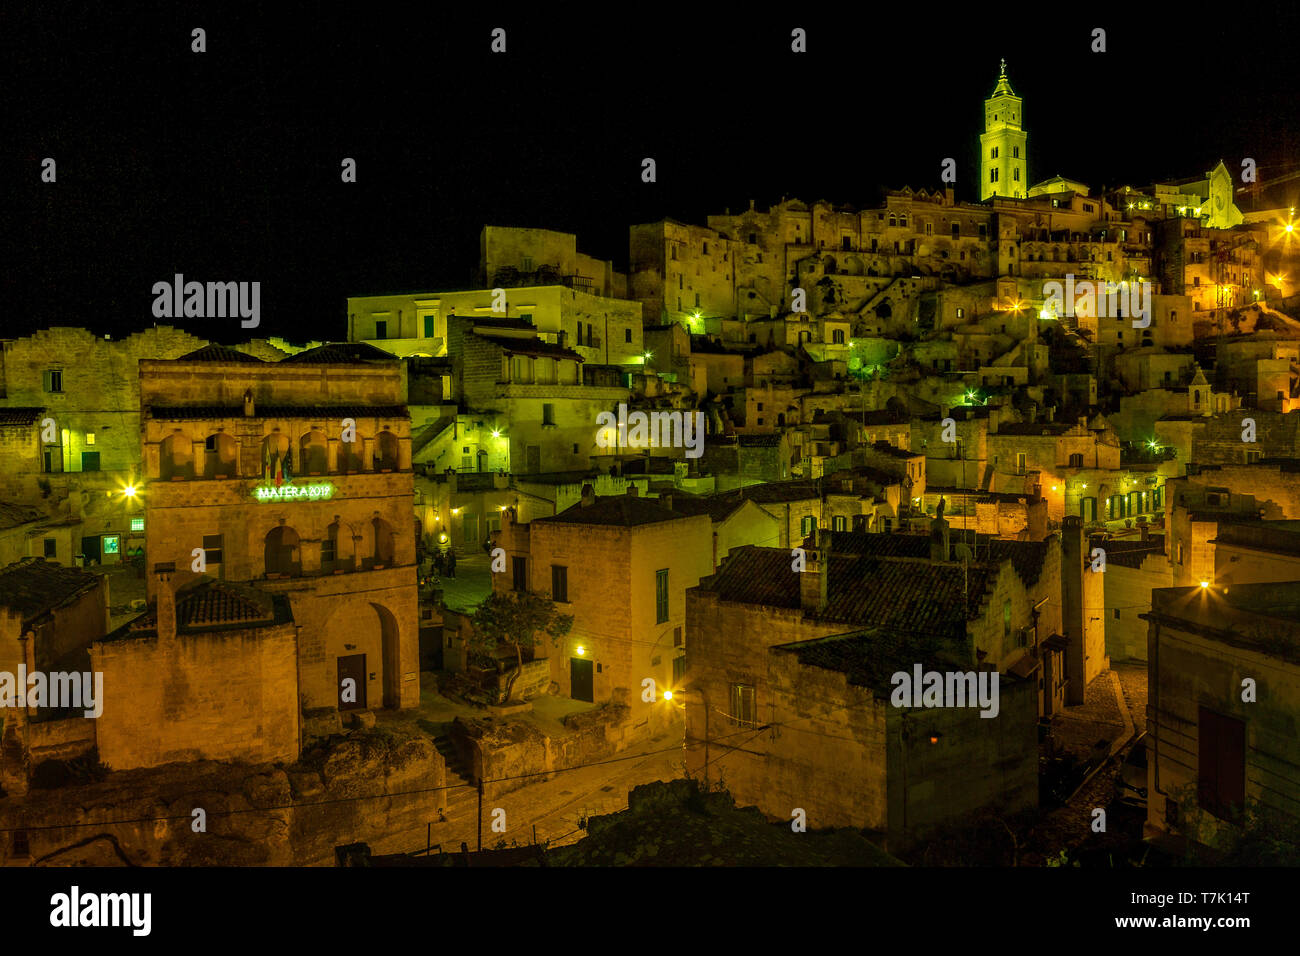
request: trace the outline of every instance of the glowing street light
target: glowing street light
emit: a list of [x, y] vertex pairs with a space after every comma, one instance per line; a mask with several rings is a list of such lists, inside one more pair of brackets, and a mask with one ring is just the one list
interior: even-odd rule
[[136, 487], [132, 484], [125, 487], [124, 492], [125, 497], [132, 499], [136, 497], [137, 491]]

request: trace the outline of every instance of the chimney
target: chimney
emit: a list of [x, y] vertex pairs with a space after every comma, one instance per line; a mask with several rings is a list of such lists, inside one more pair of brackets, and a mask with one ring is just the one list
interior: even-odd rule
[[1086, 416], [1080, 416], [1078, 419], [1078, 425], [1081, 431], [1087, 434], [1088, 428], [1088, 420]]
[[589, 483], [585, 483], [582, 487], [581, 494], [581, 507], [589, 507], [595, 503], [595, 495], [593, 486]]
[[800, 592], [801, 606], [804, 611], [818, 614], [825, 610], [828, 603], [829, 548], [815, 548], [806, 550], [806, 562], [804, 571], [800, 575]]
[[255, 413], [255, 405], [251, 388], [245, 390], [243, 397], [244, 411], [244, 417], [253, 417]]
[[177, 627], [175, 593], [171, 582], [175, 569], [174, 562], [156, 563], [153, 569], [157, 579], [155, 599], [155, 611], [157, 635], [160, 643], [174, 640]]
[[945, 187], [944, 192], [944, 205], [950, 207], [955, 205], [955, 191], [953, 187]]
[[930, 523], [930, 558], [932, 562], [945, 562], [951, 560], [951, 550], [949, 524], [940, 512]]
[[639, 495], [639, 488], [634, 484], [629, 484], [626, 489], [627, 498], [637, 498]]

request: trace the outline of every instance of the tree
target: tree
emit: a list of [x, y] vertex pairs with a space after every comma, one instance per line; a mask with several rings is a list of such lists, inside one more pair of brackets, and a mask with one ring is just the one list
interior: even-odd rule
[[541, 634], [549, 634], [554, 644], [558, 645], [559, 639], [568, 634], [573, 624], [573, 616], [559, 613], [551, 600], [526, 592], [494, 592], [478, 606], [472, 618], [473, 632], [468, 644], [471, 654], [496, 660], [496, 653], [502, 644], [512, 645], [516, 650], [517, 667], [508, 677], [500, 700], [507, 701], [522, 670], [522, 646], [534, 647], [542, 642]]

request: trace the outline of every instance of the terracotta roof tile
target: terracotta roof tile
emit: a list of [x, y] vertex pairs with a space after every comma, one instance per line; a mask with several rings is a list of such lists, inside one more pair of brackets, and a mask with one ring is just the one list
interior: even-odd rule
[[25, 623], [95, 587], [98, 582], [97, 575], [35, 557], [27, 557], [0, 569], [0, 606], [17, 612]]

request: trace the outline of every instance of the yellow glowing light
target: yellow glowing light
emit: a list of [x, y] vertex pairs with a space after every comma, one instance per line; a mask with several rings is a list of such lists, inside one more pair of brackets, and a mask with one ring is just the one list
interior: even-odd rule
[[503, 511], [507, 509], [505, 508], [508, 506], [502, 505], [500, 506], [499, 507], [499, 511]]
[[125, 496], [129, 498], [134, 498], [136, 495], [136, 487], [133, 485], [128, 485], [124, 490]]
[[576, 649], [576, 654], [579, 656], [585, 656], [585, 647], [579, 645]]
[[672, 700], [674, 694], [670, 691], [665, 691], [663, 695], [665, 700]]
[[648, 361], [653, 358], [654, 353], [651, 351], [646, 351], [644, 354], [644, 359]]
[[1294, 224], [1288, 223], [1285, 228], [1286, 233], [1292, 233], [1294, 230]]
[[1086, 490], [1088, 486], [1085, 482], [1081, 486], [1081, 488]]
[[455, 515], [459, 515], [462, 509], [460, 508], [453, 508], [452, 510], [452, 514]]
[[1207, 589], [1210, 585], [1210, 581], [1201, 581], [1199, 586], [1203, 589]]
[[439, 535], [439, 539], [440, 543], [444, 543], [448, 540], [447, 535], [444, 533]]
[[1051, 490], [1054, 492], [1056, 492], [1058, 490], [1058, 486], [1054, 485]]
[[501, 432], [495, 429], [490, 433], [494, 439], [501, 437]]

